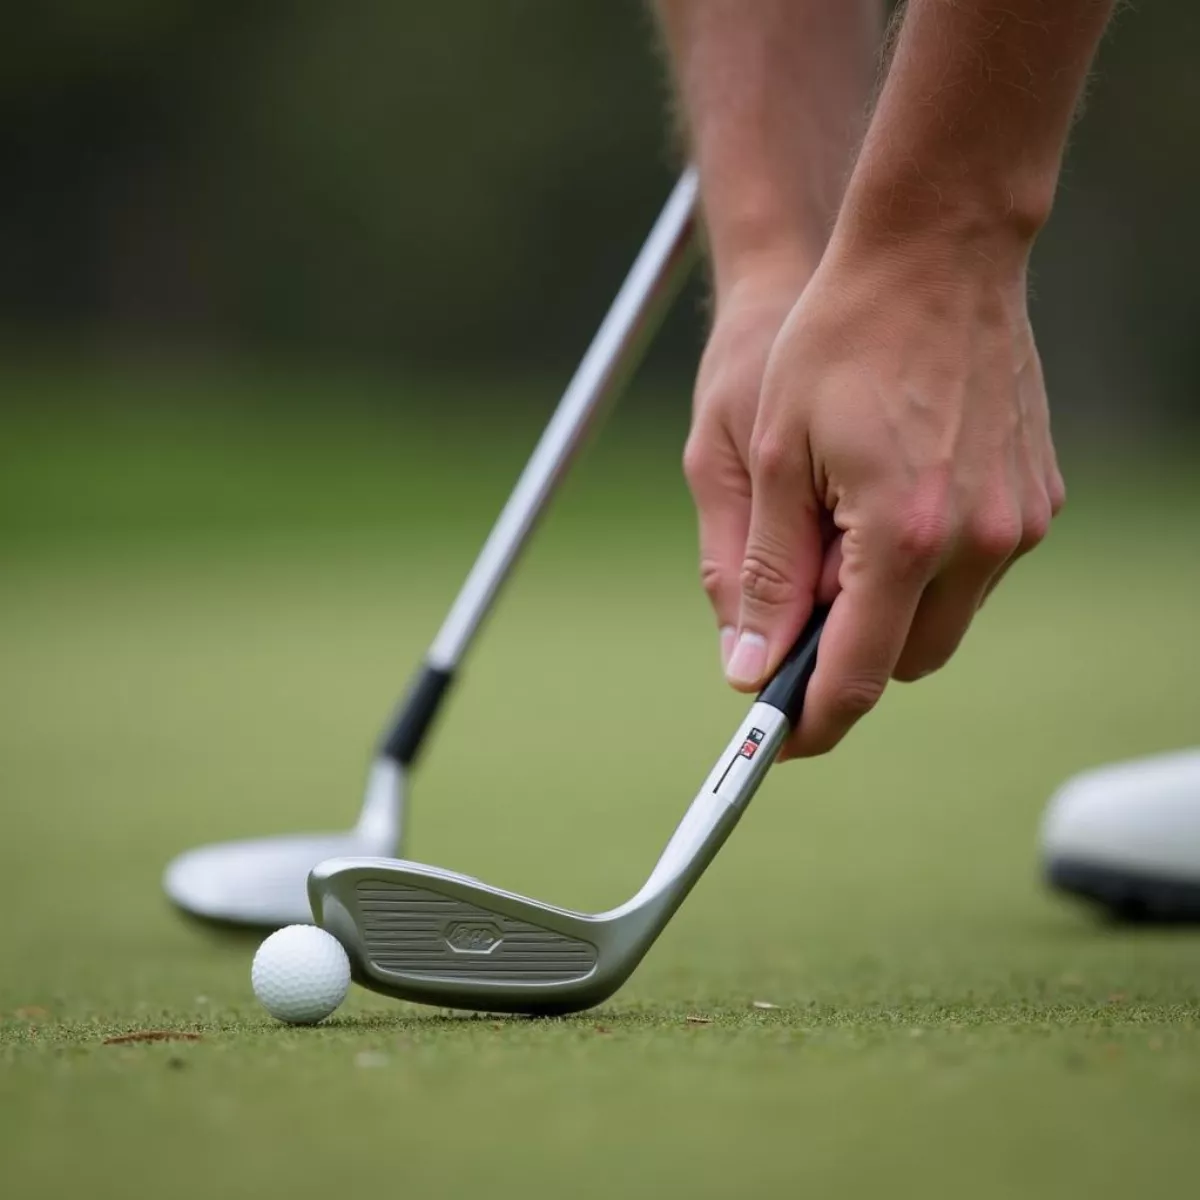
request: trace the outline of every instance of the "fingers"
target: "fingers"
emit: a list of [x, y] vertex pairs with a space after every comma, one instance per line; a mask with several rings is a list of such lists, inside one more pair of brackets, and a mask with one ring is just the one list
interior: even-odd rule
[[995, 499], [975, 515], [959, 538], [954, 554], [943, 571], [930, 583], [922, 597], [906, 645], [892, 677], [903, 682], [913, 681], [942, 668], [956, 651], [977, 612], [1014, 563], [1045, 539], [1054, 510], [1054, 499], [1045, 491], [1034, 487], [1025, 498], [1023, 513], [1006, 506], [1004, 499]]
[[918, 604], [905, 646], [892, 672], [892, 677], [901, 682], [912, 682], [938, 670], [946, 664], [957, 649], [985, 598], [997, 570], [971, 564], [965, 567], [949, 570], [927, 586]]
[[958, 537], [953, 552], [939, 574], [927, 586], [921, 598], [903, 651], [894, 669], [894, 678], [906, 682], [913, 681], [940, 669], [955, 652], [986, 596], [990, 582], [1018, 552], [1022, 541], [1022, 524], [1019, 514], [1010, 515], [1001, 502], [994, 503], [975, 518], [970, 528]]
[[849, 572], [832, 606], [821, 640], [816, 669], [810, 683], [800, 725], [784, 757], [822, 754], [833, 748], [859, 719], [874, 708], [882, 696], [905, 645], [925, 584], [925, 578], [916, 571], [861, 570]]
[[750, 479], [733, 446], [719, 431], [709, 435], [701, 428], [690, 437], [684, 456], [684, 470], [697, 510], [699, 535], [701, 580], [718, 621], [722, 670], [727, 663], [735, 642], [740, 596], [739, 577], [750, 518]]
[[727, 678], [736, 689], [750, 691], [760, 688], [787, 652], [810, 614], [822, 571], [823, 541], [807, 446], [799, 439], [792, 441], [764, 441], [751, 447], [752, 500], [740, 571], [740, 598], [737, 642], [727, 667]]
[[817, 591], [817, 602], [826, 606], [831, 605], [840, 589], [839, 579], [842, 563], [842, 552], [841, 533], [824, 531], [823, 541], [826, 545], [823, 564]]

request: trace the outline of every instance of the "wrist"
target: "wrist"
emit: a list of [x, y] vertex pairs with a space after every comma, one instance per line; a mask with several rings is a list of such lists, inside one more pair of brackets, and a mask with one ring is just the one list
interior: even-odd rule
[[935, 327], [951, 344], [963, 321], [980, 328], [996, 324], [1007, 326], [1028, 316], [1028, 255], [1006, 242], [996, 243], [990, 230], [949, 234], [946, 222], [930, 229], [916, 228], [900, 236], [880, 237], [876, 228], [840, 222], [819, 269], [824, 283], [821, 295], [842, 297], [858, 320], [877, 321], [879, 330], [920, 326]]
[[734, 289], [776, 276], [809, 278], [821, 259], [832, 223], [830, 206], [805, 193], [801, 181], [748, 170], [742, 163], [736, 176], [705, 169], [701, 161], [702, 204], [714, 286], [717, 300]]
[[718, 309], [730, 297], [748, 290], [772, 289], [792, 287], [797, 296], [817, 268], [828, 240], [828, 229], [820, 227], [814, 222], [779, 217], [768, 220], [746, 220], [726, 223], [719, 231], [709, 228], [708, 235], [714, 300]]
[[713, 257], [713, 303], [717, 314], [743, 297], [766, 293], [790, 293], [793, 299], [798, 298], [817, 268], [823, 247], [815, 248], [809, 244], [778, 241], [726, 258], [720, 265], [715, 253]]
[[906, 246], [952, 264], [968, 266], [974, 261], [1024, 270], [1036, 238], [1048, 219], [1054, 190], [1054, 177], [989, 175], [974, 164], [962, 163], [954, 170], [940, 170], [913, 157], [881, 165], [864, 156], [851, 182], [835, 230], [834, 238], [861, 246], [901, 250]]

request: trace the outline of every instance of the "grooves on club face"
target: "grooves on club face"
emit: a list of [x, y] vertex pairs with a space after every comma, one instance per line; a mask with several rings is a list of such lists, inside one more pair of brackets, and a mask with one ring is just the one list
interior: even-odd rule
[[494, 888], [456, 873], [411, 862], [344, 858], [320, 864], [310, 876], [309, 891], [315, 921], [338, 938], [348, 951], [355, 980], [368, 988], [415, 1002], [484, 1011], [563, 1014], [588, 1008], [608, 998], [630, 976], [666, 915], [659, 901], [622, 915], [575, 913]]
[[318, 864], [308, 879], [314, 919], [343, 943], [359, 983], [379, 993], [426, 1004], [479, 1010], [551, 1014], [578, 1011], [606, 1000], [625, 982], [735, 827], [779, 749], [790, 725], [791, 691], [804, 686], [813, 661], [819, 623], [780, 668], [776, 703], [756, 701], [695, 795], [642, 888], [619, 907], [595, 915], [569, 911], [490, 886], [473, 878], [432, 866], [394, 859], [341, 858]]
[[405, 860], [342, 858], [319, 863], [309, 876], [309, 895], [315, 920], [343, 944], [358, 982], [382, 994], [429, 1004], [483, 1010], [550, 1014], [581, 1010], [608, 998], [629, 976], [733, 831], [801, 715], [828, 609], [817, 608], [719, 756], [671, 836], [642, 888], [620, 907], [597, 914], [575, 913], [492, 887], [472, 877]]

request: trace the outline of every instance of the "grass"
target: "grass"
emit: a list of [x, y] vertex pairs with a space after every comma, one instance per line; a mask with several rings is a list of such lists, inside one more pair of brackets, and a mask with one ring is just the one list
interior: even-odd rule
[[[175, 850], [213, 838], [350, 823], [372, 737], [438, 621], [536, 429], [534, 416], [481, 416], [443, 389], [430, 422], [428, 384], [397, 398], [398, 413], [339, 394], [337, 411], [261, 404], [261, 381], [149, 405], [155, 383], [52, 382], [55, 403], [10, 414], [0, 455], [0, 863], [9, 905], [0, 936], [0, 1184], [4, 1196], [323, 1196], [349, 1186], [495, 1196], [1114, 1196], [1178, 1192], [1193, 1158], [1200, 1099], [1200, 945], [1192, 932], [1113, 929], [1043, 893], [1036, 876], [1036, 825], [1046, 798], [1064, 776], [1093, 762], [1195, 742], [1200, 670], [1195, 608], [1200, 492], [1174, 468], [1078, 469], [1075, 495], [1049, 546], [1012, 574], [951, 668], [914, 688], [898, 688], [835, 756], [781, 769], [641, 969], [609, 1004], [575, 1019], [536, 1021], [455, 1016], [356, 993], [333, 1021], [313, 1031], [279, 1027], [256, 1008], [247, 974], [254, 943], [183, 923], [159, 897], [158, 872]], [[603, 907], [635, 889], [743, 707], [718, 680], [713, 632], [693, 578], [691, 517], [675, 464], [680, 428], [640, 421], [634, 405], [572, 479], [481, 642], [419, 772], [410, 848], [415, 855], [572, 905]], [[110, 1044], [106, 1038], [150, 1029], [196, 1034], [197, 1040]]]

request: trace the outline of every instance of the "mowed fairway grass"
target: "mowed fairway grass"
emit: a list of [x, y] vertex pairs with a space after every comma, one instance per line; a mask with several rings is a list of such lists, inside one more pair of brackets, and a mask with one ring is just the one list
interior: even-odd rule
[[[0, 443], [0, 1195], [119, 1197], [538, 1196], [1105, 1197], [1185, 1194], [1192, 1186], [1200, 1126], [1200, 934], [1111, 928], [1045, 893], [1037, 878], [1036, 829], [1046, 798], [1067, 774], [1101, 760], [1181, 746], [1200, 739], [1200, 499], [1186, 465], [1103, 466], [1077, 455], [1072, 501], [1046, 548], [1012, 573], [950, 669], [917, 686], [891, 689], [882, 707], [833, 756], [773, 773], [734, 837], [629, 984], [600, 1010], [565, 1020], [483, 1018], [399, 1004], [359, 991], [323, 1028], [285, 1029], [257, 1008], [248, 979], [255, 940], [220, 935], [181, 920], [159, 893], [161, 867], [178, 849], [217, 838], [350, 825], [374, 737], [442, 615], [539, 428], [537, 404], [506, 417], [520, 391], [394, 383], [50, 378], [32, 372], [4, 384], [15, 405]], [[409, 853], [568, 905], [605, 908], [633, 893], [745, 707], [719, 679], [715, 634], [695, 580], [692, 517], [677, 467], [687, 397], [679, 393], [674, 416], [655, 423], [630, 404], [572, 477], [480, 643], [419, 768]], [[111, 1044], [106, 1038], [172, 1030], [195, 1039]]]

